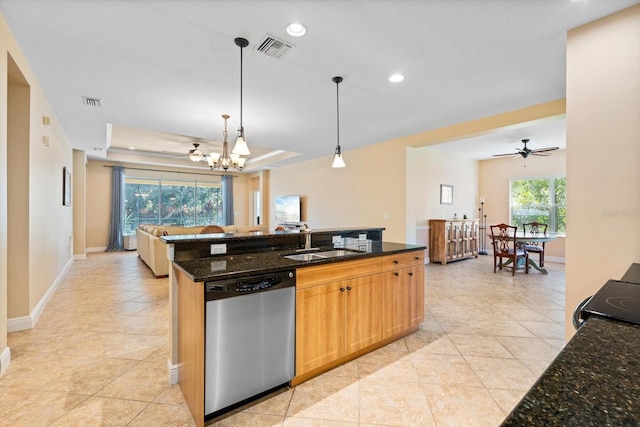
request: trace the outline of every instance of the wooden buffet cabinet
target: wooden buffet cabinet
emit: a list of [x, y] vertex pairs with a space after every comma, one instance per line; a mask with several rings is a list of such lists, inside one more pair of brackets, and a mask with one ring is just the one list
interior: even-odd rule
[[297, 270], [296, 315], [296, 375], [291, 384], [296, 385], [370, 351], [383, 346], [417, 330], [424, 317], [424, 250], [301, 268]]
[[430, 226], [429, 237], [429, 262], [439, 262], [444, 265], [449, 262], [478, 256], [478, 243], [479, 223], [478, 219], [432, 219], [428, 221]]

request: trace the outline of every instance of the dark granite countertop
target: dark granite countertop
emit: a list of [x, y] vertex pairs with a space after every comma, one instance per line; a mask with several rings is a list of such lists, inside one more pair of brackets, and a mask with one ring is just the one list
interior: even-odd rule
[[565, 347], [512, 412], [511, 412], [501, 426], [640, 426], [640, 325], [607, 319], [597, 316], [592, 316], [587, 319]]
[[371, 242], [371, 251], [363, 252], [356, 252], [348, 256], [308, 261], [297, 261], [288, 259], [283, 256], [297, 252], [289, 250], [275, 250], [232, 255], [225, 255], [213, 256], [205, 258], [174, 261], [174, 264], [182, 270], [195, 282], [246, 276], [271, 272], [291, 268], [300, 268], [315, 265], [348, 261], [365, 258], [426, 249], [425, 246], [386, 242]]
[[[226, 240], [251, 240], [262, 237], [267, 238], [275, 236], [295, 235], [297, 236], [304, 235], [307, 231], [295, 229], [295, 230], [274, 231], [262, 232], [234, 233], [195, 234], [159, 236], [162, 240], [168, 243], [181, 243], [196, 242], [208, 240], [213, 240], [222, 242]], [[339, 228], [317, 229], [309, 230], [310, 234], [345, 233], [351, 233], [361, 231], [381, 231], [386, 230], [382, 227], [346, 227], [344, 228]]]

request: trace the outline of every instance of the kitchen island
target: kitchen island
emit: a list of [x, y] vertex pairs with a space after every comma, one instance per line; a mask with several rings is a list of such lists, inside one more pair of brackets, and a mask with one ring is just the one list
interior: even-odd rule
[[[569, 342], [534, 385], [503, 422], [503, 426], [640, 426], [640, 382], [637, 377], [640, 372], [640, 310], [637, 300], [629, 296], [626, 307], [629, 315], [635, 312], [636, 322], [616, 320], [605, 313], [588, 316]], [[640, 287], [640, 264], [633, 264], [622, 278], [623, 282]]]
[[[205, 386], [207, 322], [208, 290], [235, 279], [242, 281], [256, 275], [295, 270], [295, 369], [289, 384], [294, 386], [337, 366], [416, 331], [424, 316], [424, 246], [385, 242], [381, 240], [381, 229], [348, 229], [314, 233], [313, 246], [317, 251], [335, 255], [327, 257], [295, 257], [301, 253], [310, 253], [302, 248], [305, 239], [286, 234], [275, 234], [252, 239], [247, 236], [234, 240], [225, 235], [227, 254], [209, 255], [210, 246], [222, 244], [220, 240], [177, 236], [167, 240], [176, 245], [170, 277], [175, 284], [177, 348], [180, 386], [197, 425], [203, 425], [205, 417]], [[342, 247], [345, 240], [356, 245], [349, 248]], [[179, 247], [186, 239], [190, 245]]]

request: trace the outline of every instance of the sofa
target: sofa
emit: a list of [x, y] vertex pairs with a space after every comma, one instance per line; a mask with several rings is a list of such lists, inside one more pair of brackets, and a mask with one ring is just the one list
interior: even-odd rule
[[[161, 238], [162, 236], [173, 235], [187, 235], [200, 234], [206, 226], [193, 226], [189, 227], [177, 226], [162, 226], [147, 224], [140, 224], [136, 230], [136, 247], [137, 253], [141, 260], [145, 262], [156, 276], [165, 276], [169, 274], [169, 270], [170, 262], [167, 257], [166, 250], [166, 244]], [[259, 231], [264, 232], [268, 231], [267, 225], [251, 226], [242, 226], [230, 225], [228, 226], [221, 226], [225, 233], [246, 233]]]

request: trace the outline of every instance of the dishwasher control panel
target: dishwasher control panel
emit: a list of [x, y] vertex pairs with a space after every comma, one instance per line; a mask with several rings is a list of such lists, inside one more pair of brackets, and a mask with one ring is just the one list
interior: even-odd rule
[[295, 286], [295, 270], [285, 270], [265, 274], [229, 279], [211, 281], [205, 282], [206, 292], [206, 301], [235, 297], [246, 294], [261, 292]]

